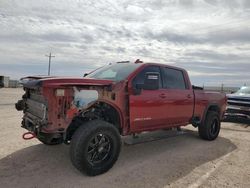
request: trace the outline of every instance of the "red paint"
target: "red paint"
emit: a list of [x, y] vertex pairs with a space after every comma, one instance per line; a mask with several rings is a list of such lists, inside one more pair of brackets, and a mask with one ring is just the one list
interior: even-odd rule
[[65, 87], [68, 86], [84, 86], [82, 85], [89, 86], [105, 86], [109, 85], [113, 83], [113, 81], [109, 80], [102, 80], [86, 78], [49, 78], [47, 79], [42, 79], [43, 83], [43, 87], [52, 87], [57, 88], [61, 86]]

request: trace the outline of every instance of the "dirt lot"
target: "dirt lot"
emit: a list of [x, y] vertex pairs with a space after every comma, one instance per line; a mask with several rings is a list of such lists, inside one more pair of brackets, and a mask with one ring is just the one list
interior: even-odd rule
[[219, 138], [212, 142], [202, 140], [198, 138], [197, 130], [189, 126], [185, 130], [185, 134], [156, 141], [132, 145], [124, 145], [119, 159], [113, 168], [108, 172], [102, 175], [94, 177], [87, 177], [76, 170], [71, 164], [69, 157], [69, 146], [64, 145], [54, 146], [45, 146], [34, 139], [29, 141], [22, 140], [21, 135], [26, 131], [20, 127], [22, 112], [17, 112], [14, 108], [14, 103], [22, 94], [22, 89], [0, 89], [0, 141], [1, 145], [0, 150], [0, 187], [22, 187], [26, 188], [33, 187], [106, 187], [110, 188], [115, 187], [218, 187], [250, 187], [250, 126], [231, 123], [222, 123], [222, 129]]

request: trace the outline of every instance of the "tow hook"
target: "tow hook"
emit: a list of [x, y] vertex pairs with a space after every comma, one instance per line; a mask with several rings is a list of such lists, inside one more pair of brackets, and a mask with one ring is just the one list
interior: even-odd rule
[[32, 139], [36, 137], [36, 134], [32, 132], [27, 132], [23, 134], [22, 137], [24, 140], [28, 140]]

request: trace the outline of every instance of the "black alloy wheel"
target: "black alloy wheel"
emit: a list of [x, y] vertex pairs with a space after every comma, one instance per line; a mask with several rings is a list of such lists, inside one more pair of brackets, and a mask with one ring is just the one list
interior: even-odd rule
[[103, 162], [110, 156], [111, 144], [110, 140], [107, 135], [106, 135], [99, 133], [100, 134], [96, 134], [90, 141], [87, 148], [88, 161], [92, 164], [95, 165], [95, 164], [99, 164], [102, 162]]
[[70, 155], [72, 163], [78, 170], [88, 175], [93, 176], [101, 174], [109, 170], [114, 164], [118, 158], [120, 152], [121, 146], [121, 138], [117, 128], [113, 125], [107, 122], [100, 120], [92, 120], [87, 122], [83, 122], [73, 135], [72, 139], [70, 143]]

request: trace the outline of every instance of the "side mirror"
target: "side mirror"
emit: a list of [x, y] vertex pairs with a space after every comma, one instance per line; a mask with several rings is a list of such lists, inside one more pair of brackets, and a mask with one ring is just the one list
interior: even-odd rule
[[86, 77], [88, 74], [89, 73], [85, 73], [83, 77]]
[[136, 92], [137, 90], [136, 94], [139, 94], [141, 89], [148, 90], [155, 90], [159, 89], [159, 82], [160, 76], [158, 72], [146, 72], [145, 75], [144, 80], [144, 84], [136, 84]]

